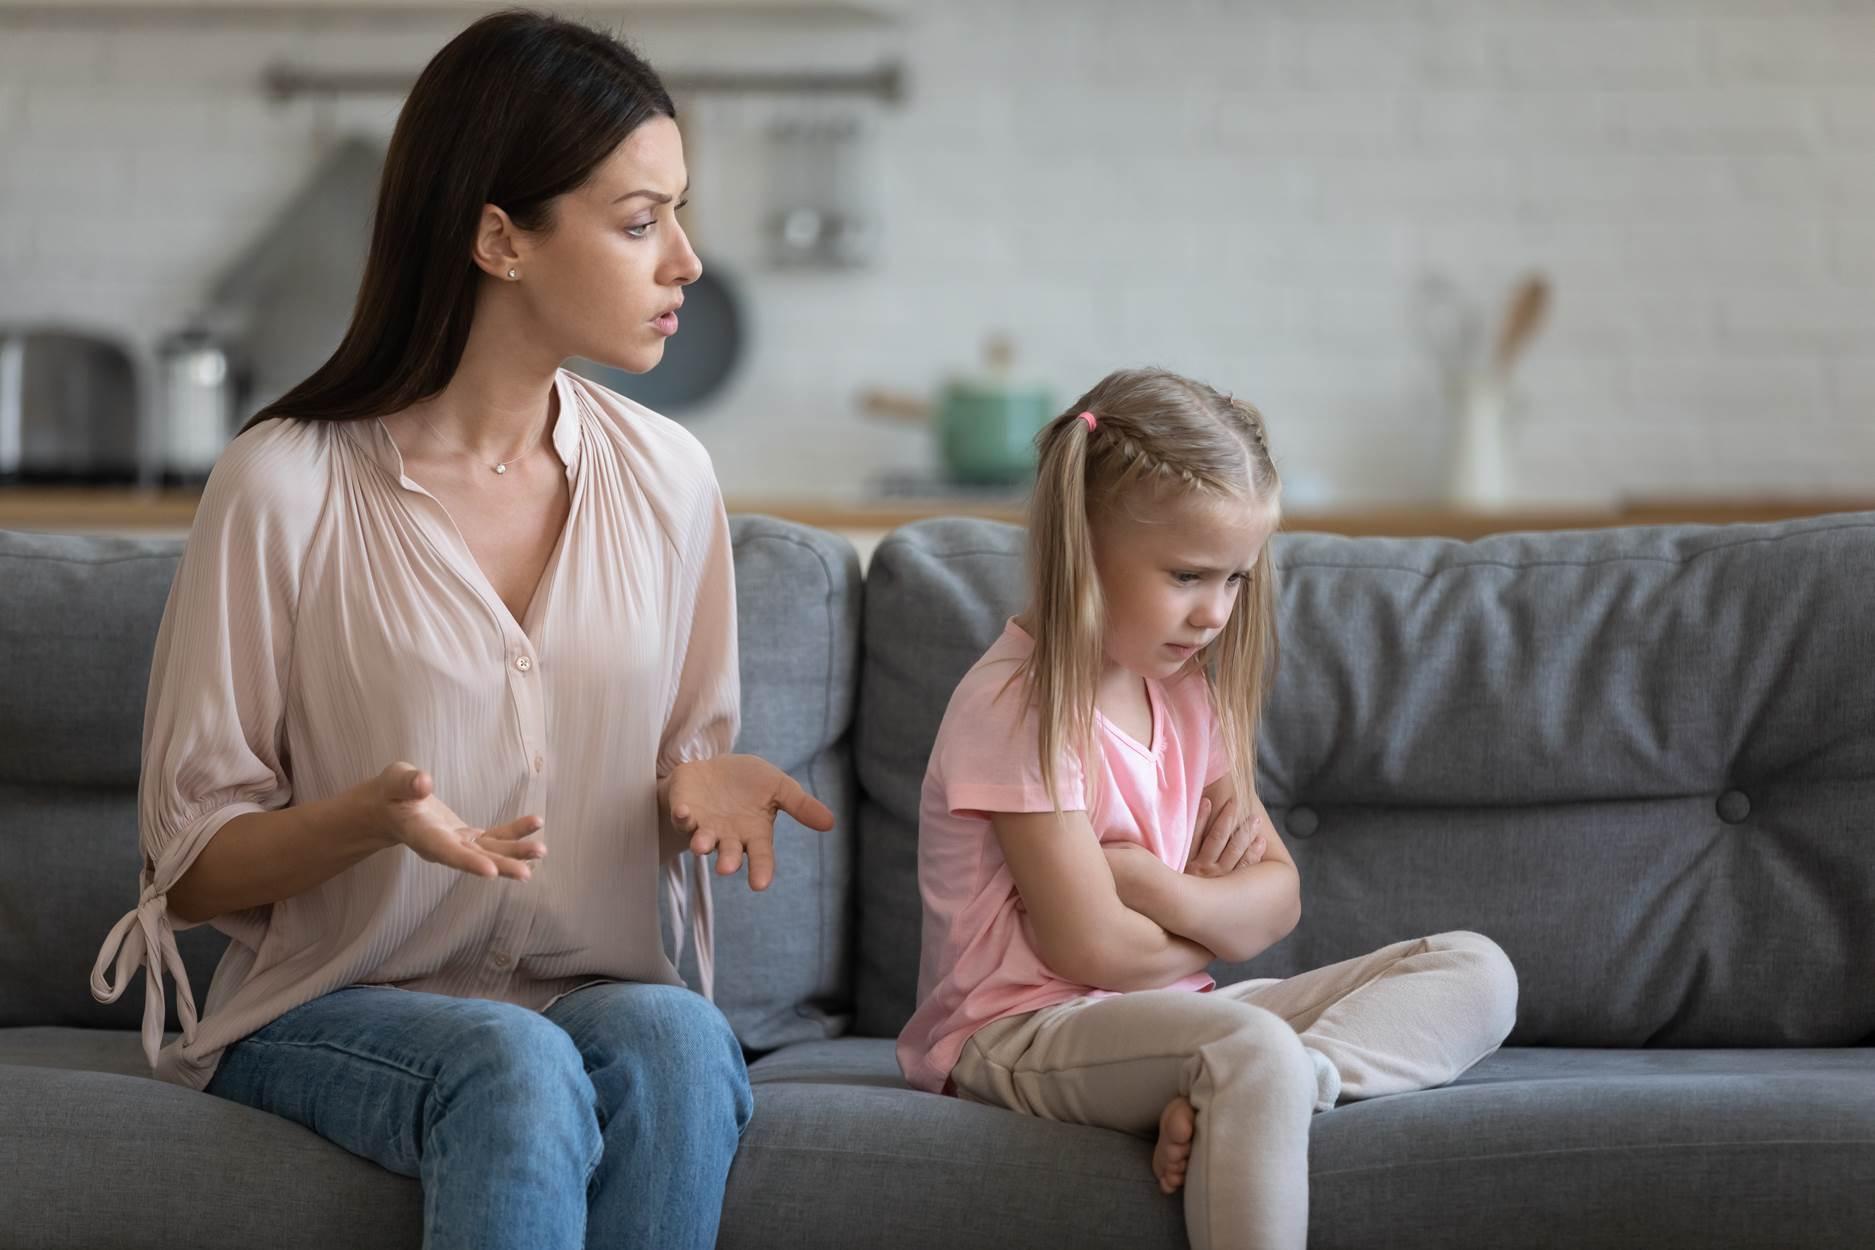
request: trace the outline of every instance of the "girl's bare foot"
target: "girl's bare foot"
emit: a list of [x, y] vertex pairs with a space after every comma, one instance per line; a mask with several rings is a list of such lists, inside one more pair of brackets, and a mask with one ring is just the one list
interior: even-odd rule
[[1190, 1158], [1195, 1128], [1195, 1109], [1185, 1097], [1179, 1096], [1168, 1102], [1161, 1115], [1158, 1140], [1153, 1153], [1152, 1166], [1163, 1193], [1169, 1195], [1176, 1193], [1184, 1184]]

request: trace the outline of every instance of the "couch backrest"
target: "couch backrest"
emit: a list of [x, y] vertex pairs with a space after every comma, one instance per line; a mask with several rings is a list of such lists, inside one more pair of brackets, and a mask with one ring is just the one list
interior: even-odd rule
[[[1526, 1044], [1831, 1045], [1875, 1036], [1865, 971], [1875, 964], [1875, 865], [1875, 516], [1841, 516], [1780, 525], [1507, 536], [1475, 544], [1281, 536], [1283, 661], [1262, 736], [1259, 788], [1304, 872], [1304, 923], [1285, 943], [1222, 977], [1287, 975], [1409, 936], [1463, 926], [1491, 934], [1519, 964], [1524, 1000], [1514, 1041]], [[778, 882], [758, 897], [739, 878], [718, 882], [718, 998], [746, 1043], [757, 1050], [841, 1031], [890, 1036], [910, 1012], [917, 966], [916, 801], [926, 757], [950, 689], [1021, 603], [1021, 531], [961, 519], [918, 523], [880, 545], [861, 597], [857, 559], [844, 541], [797, 525], [740, 516], [734, 522], [745, 707], [740, 748], [774, 759], [835, 808], [841, 831], [825, 838], [782, 821]], [[88, 966], [105, 931], [134, 901], [137, 861], [134, 790], [150, 650], [179, 549], [177, 542], [0, 534], [0, 833], [15, 862], [0, 878], [0, 1023], [136, 1027], [140, 990], [107, 1008], [87, 994]], [[205, 926], [179, 935], [194, 984], [204, 988], [226, 939]]]
[[[765, 517], [733, 517], [743, 721], [735, 749], [774, 761], [835, 812], [835, 832], [818, 834], [783, 816], [776, 825], [777, 875], [761, 895], [748, 889], [746, 874], [712, 880], [717, 925], [716, 998], [746, 1046], [757, 1051], [844, 1034], [851, 1023], [851, 905], [857, 802], [850, 733], [857, 698], [862, 590], [859, 557], [850, 543], [829, 533]], [[686, 958], [682, 970], [695, 983], [694, 960]]]
[[[0, 842], [10, 863], [0, 875], [0, 1027], [44, 1024], [135, 1028], [143, 1013], [140, 990], [107, 1007], [94, 1002], [87, 989], [92, 960], [110, 927], [136, 903], [139, 865], [136, 800], [142, 717], [153, 643], [177, 560], [177, 542], [0, 533]], [[177, 936], [192, 984], [204, 988], [226, 939], [204, 926]]]
[[[141, 986], [110, 1006], [95, 1003], [87, 990], [91, 961], [110, 926], [135, 903], [138, 860], [135, 807], [142, 715], [154, 638], [182, 544], [173, 541], [0, 533], [0, 839], [10, 863], [0, 875], [0, 1027], [47, 1024], [135, 1028], [142, 1017]], [[838, 1034], [848, 1024], [850, 867], [855, 801], [848, 734], [854, 703], [861, 596], [858, 559], [850, 544], [830, 534], [766, 518], [736, 517], [733, 524], [743, 682], [743, 725], [737, 748], [774, 760], [835, 809], [841, 834], [817, 835], [784, 818], [777, 832], [781, 869], [770, 890], [753, 896], [742, 878], [714, 882], [718, 922], [717, 998], [747, 1045], [758, 1049]], [[206, 925], [178, 935], [199, 1001], [227, 939]]]
[[[1475, 543], [1280, 535], [1282, 662], [1260, 740], [1259, 790], [1303, 873], [1304, 917], [1292, 936], [1247, 965], [1218, 968], [1220, 979], [1290, 975], [1408, 937], [1465, 927], [1494, 937], [1518, 965], [1523, 999], [1513, 1043], [1600, 1046], [1849, 1045], [1875, 1036], [1875, 693], [1875, 515], [1846, 515], [1764, 526], [1652, 528], [1495, 537]], [[878, 547], [868, 572], [856, 762], [862, 789], [855, 1024], [861, 1033], [892, 1035], [913, 1007], [920, 927], [915, 862], [917, 800], [926, 759], [951, 688], [1023, 603], [1022, 531], [992, 522], [947, 520], [913, 524]]]

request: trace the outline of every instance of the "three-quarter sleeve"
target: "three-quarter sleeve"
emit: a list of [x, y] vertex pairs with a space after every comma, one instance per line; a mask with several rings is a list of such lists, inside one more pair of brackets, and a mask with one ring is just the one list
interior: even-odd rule
[[[674, 612], [675, 690], [657, 751], [657, 775], [661, 781], [680, 764], [711, 758], [731, 751], [740, 726], [740, 690], [733, 552], [725, 508], [706, 456], [695, 508], [677, 551]], [[682, 958], [686, 916], [696, 948], [700, 992], [714, 998], [714, 910], [707, 864], [686, 851], [663, 863], [675, 958]]]
[[681, 763], [711, 758], [730, 751], [739, 729], [739, 668], [733, 555], [726, 513], [713, 481], [709, 482], [707, 506], [700, 508], [679, 558], [675, 652], [678, 672], [674, 696], [659, 743], [657, 773], [661, 780]]
[[240, 814], [281, 808], [292, 798], [282, 739], [287, 671], [308, 520], [293, 511], [306, 504], [306, 482], [275, 482], [284, 463], [274, 452], [277, 441], [255, 432], [236, 441], [218, 463], [205, 489], [158, 630], [145, 709], [137, 818], [142, 857], [137, 905], [112, 928], [95, 961], [90, 984], [95, 998], [108, 1004], [122, 996], [140, 964], [147, 975], [141, 1043], [153, 1069], [161, 1046], [165, 1013], [164, 973], [174, 976], [184, 1039], [194, 1040], [197, 1008], [173, 934], [193, 925], [169, 914], [167, 894], [224, 824]]

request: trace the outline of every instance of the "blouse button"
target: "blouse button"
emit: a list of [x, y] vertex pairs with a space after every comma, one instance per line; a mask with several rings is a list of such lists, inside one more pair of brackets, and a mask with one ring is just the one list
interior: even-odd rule
[[531, 670], [532, 666], [532, 661], [529, 656], [523, 655], [516, 658], [515, 663], [515, 667], [520, 671], [525, 673]]

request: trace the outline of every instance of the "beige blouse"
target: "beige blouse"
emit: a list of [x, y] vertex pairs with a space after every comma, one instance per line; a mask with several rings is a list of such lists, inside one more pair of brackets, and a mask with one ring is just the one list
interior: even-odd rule
[[[109, 932], [91, 975], [94, 996], [115, 1002], [141, 965], [147, 973], [142, 1045], [159, 1078], [200, 1089], [210, 1080], [224, 1048], [306, 1001], [352, 984], [367, 984], [507, 1001], [538, 1009], [595, 980], [681, 983], [659, 933], [657, 886], [663, 874], [680, 949], [686, 913], [697, 943], [703, 992], [710, 993], [712, 938], [707, 871], [687, 852], [660, 866], [656, 781], [678, 763], [728, 751], [738, 731], [738, 668], [732, 558], [726, 517], [707, 454], [680, 426], [579, 376], [560, 370], [552, 442], [570, 481], [570, 513], [524, 621], [516, 621], [483, 575], [442, 504], [404, 474], [401, 454], [380, 421], [269, 422], [235, 440], [215, 466], [192, 527], [158, 634], [145, 715], [138, 824], [144, 857], [138, 905]], [[402, 758], [432, 772], [438, 796], [469, 823], [484, 826], [539, 813], [551, 852], [525, 881], [483, 879], [425, 861], [401, 846], [375, 854], [303, 895], [209, 921], [231, 938], [199, 1017], [173, 935], [188, 924], [169, 914], [166, 894], [222, 825], [237, 815], [335, 796]], [[162, 1047], [165, 971], [175, 978], [182, 1038]]]

